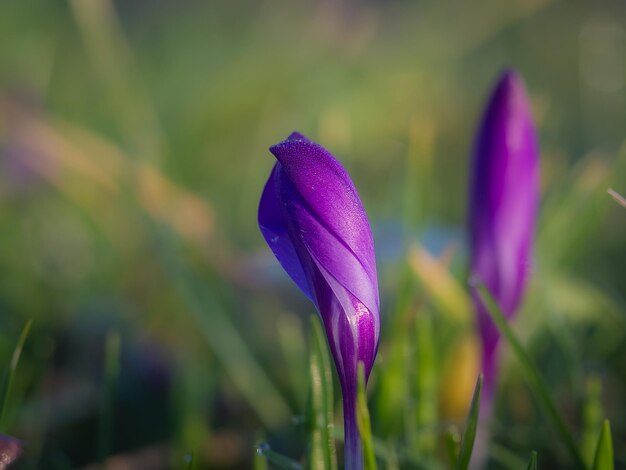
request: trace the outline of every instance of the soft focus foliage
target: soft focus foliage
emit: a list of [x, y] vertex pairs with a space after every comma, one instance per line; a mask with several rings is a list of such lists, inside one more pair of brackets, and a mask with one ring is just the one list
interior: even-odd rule
[[[368, 387], [373, 446], [380, 463], [406, 468], [416, 461], [430, 468], [443, 468], [457, 451], [478, 371], [472, 312], [467, 289], [466, 218], [468, 173], [473, 135], [492, 83], [504, 67], [513, 66], [525, 79], [541, 144], [541, 193], [536, 249], [527, 298], [512, 323], [591, 466], [604, 418], [610, 418], [616, 468], [626, 467], [626, 210], [607, 194], [608, 187], [626, 195], [626, 3], [616, 0], [601, 2], [542, 0], [452, 2], [435, 0], [304, 1], [244, 0], [202, 2], [83, 0], [3, 0], [0, 4], [0, 274], [0, 367], [6, 371], [26, 320], [33, 320], [13, 381], [0, 432], [29, 444], [21, 459], [32, 468], [66, 468], [106, 462], [140, 468], [243, 468], [253, 465], [255, 444], [263, 440], [279, 458], [298, 461], [307, 453], [307, 394], [309, 375], [309, 317], [314, 311], [273, 259], [256, 227], [257, 204], [273, 160], [266, 148], [297, 128], [340, 158], [358, 189], [373, 228], [381, 293], [381, 342]], [[505, 347], [495, 405], [490, 452], [492, 468], [526, 468], [532, 450], [538, 451], [538, 468], [568, 468], [571, 463], [529, 390], [517, 363]], [[335, 424], [342, 422], [336, 405]]]

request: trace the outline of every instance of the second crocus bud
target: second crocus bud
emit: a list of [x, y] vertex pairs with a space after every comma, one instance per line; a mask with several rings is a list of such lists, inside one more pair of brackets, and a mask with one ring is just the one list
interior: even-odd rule
[[380, 330], [378, 285], [373, 240], [368, 220], [356, 190], [347, 172], [327, 150], [298, 133], [293, 133], [288, 139], [270, 148], [277, 160], [261, 197], [258, 219], [263, 236], [282, 266], [296, 284], [315, 305], [322, 319], [341, 384], [344, 408], [345, 444], [345, 469], [354, 470], [363, 468], [362, 452], [356, 418], [357, 374], [359, 361], [364, 364], [366, 379], [370, 374], [377, 351]]
[[[506, 71], [499, 80], [488, 103], [476, 139], [472, 165], [468, 218], [470, 261], [470, 275], [484, 283], [509, 319], [516, 313], [524, 294], [532, 262], [532, 250], [539, 194], [539, 158], [538, 145], [529, 102], [522, 79], [514, 71]], [[498, 372], [498, 358], [497, 349], [500, 336], [479, 298], [473, 293], [483, 351], [484, 401], [490, 400], [494, 390]]]

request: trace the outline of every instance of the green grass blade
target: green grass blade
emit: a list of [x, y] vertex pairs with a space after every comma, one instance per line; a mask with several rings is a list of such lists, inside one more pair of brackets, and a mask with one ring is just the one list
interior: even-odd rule
[[256, 437], [255, 442], [259, 443], [255, 446], [255, 453], [253, 459], [253, 470], [269, 470], [268, 460], [263, 454], [263, 450], [267, 444], [264, 444], [265, 440], [265, 435], [263, 431], [258, 431]]
[[385, 470], [399, 470], [400, 468], [396, 451], [392, 443], [388, 442], [386, 450], [386, 455]]
[[614, 463], [612, 439], [609, 420], [605, 420], [600, 435], [597, 446], [592, 470], [614, 470]]
[[98, 430], [98, 460], [102, 464], [111, 451], [111, 445], [113, 422], [115, 391], [119, 377], [120, 367], [121, 341], [119, 332], [115, 331], [111, 331], [106, 335], [105, 350], [104, 379], [104, 390], [100, 406], [100, 420]]
[[417, 428], [424, 431], [414, 436], [415, 451], [421, 456], [434, 454], [437, 442], [437, 432], [436, 427], [438, 419], [438, 392], [436, 350], [434, 340], [434, 330], [431, 312], [423, 308], [416, 316], [415, 320], [416, 350], [416, 372], [415, 376], [417, 397], [416, 402], [416, 416]]
[[458, 433], [455, 428], [450, 428], [445, 432], [444, 439], [445, 447], [447, 456], [450, 463], [450, 466], [455, 468], [458, 464], [459, 442], [459, 438]]
[[[385, 336], [394, 340], [387, 342], [384, 359], [384, 367], [377, 369], [377, 392], [372, 410], [379, 427], [379, 432], [386, 436], [393, 436], [397, 438], [403, 432], [409, 435], [416, 435], [415, 425], [409, 405], [411, 393], [409, 389], [410, 382], [407, 378], [409, 372], [414, 370], [413, 355], [407, 353], [414, 340], [413, 330], [406, 326], [411, 324], [415, 309], [413, 308], [415, 287], [412, 273], [407, 263], [399, 266], [400, 275], [399, 286], [396, 292], [394, 307], [388, 316], [389, 320], [384, 329]], [[381, 343], [385, 340], [383, 336]]]
[[309, 370], [310, 374], [310, 428], [309, 465], [310, 469], [337, 470], [337, 461], [335, 441], [332, 433], [333, 421], [333, 392], [332, 369], [326, 341], [322, 325], [318, 315], [313, 315], [310, 320], [311, 327], [310, 356]]
[[489, 456], [491, 460], [498, 465], [498, 468], [504, 468], [510, 470], [524, 470], [527, 466], [527, 462], [512, 451], [506, 447], [495, 442], [491, 442], [489, 446]]
[[531, 457], [527, 467], [527, 470], [537, 470], [537, 453], [536, 451], [532, 451], [531, 453]]
[[461, 446], [456, 468], [459, 470], [467, 470], [470, 462], [474, 444], [477, 429], [480, 405], [480, 399], [483, 381], [483, 377], [481, 373], [478, 378], [472, 400], [465, 430], [462, 437]]
[[364, 466], [364, 470], [377, 470], [377, 465], [373, 445], [370, 419], [367, 402], [364, 367], [362, 362], [358, 363], [358, 382], [357, 405], [357, 423], [362, 443]]
[[477, 283], [475, 286], [476, 290], [488, 313], [500, 332], [510, 345], [514, 353], [521, 365], [533, 390], [544, 407], [557, 432], [567, 449], [576, 467], [580, 469], [586, 469], [584, 462], [573, 437], [563, 419], [560, 415], [549, 393], [547, 388], [536, 367], [510, 327], [504, 315], [494, 299], [483, 283]]
[[604, 413], [601, 399], [602, 385], [600, 377], [593, 375], [586, 379], [585, 384], [585, 399], [583, 407], [583, 425], [580, 448], [586, 465], [589, 469], [592, 467], [594, 459], [598, 437], [602, 430]]
[[302, 470], [303, 466], [299, 463], [277, 452], [273, 451], [267, 443], [261, 443], [256, 446], [257, 457], [265, 457], [270, 464], [270, 468], [281, 470]]
[[19, 360], [26, 340], [30, 331], [32, 324], [32, 319], [29, 319], [26, 323], [22, 330], [15, 348], [7, 371], [5, 375], [0, 394], [0, 429], [4, 430], [5, 426], [5, 416], [7, 411], [7, 407], [9, 402], [12, 385]]

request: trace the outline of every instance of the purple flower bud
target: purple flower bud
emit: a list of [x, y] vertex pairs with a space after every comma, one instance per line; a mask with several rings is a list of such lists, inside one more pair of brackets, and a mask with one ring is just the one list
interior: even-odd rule
[[[529, 103], [522, 79], [514, 71], [506, 71], [498, 83], [487, 106], [475, 145], [469, 203], [470, 267], [471, 275], [482, 281], [492, 294], [508, 318], [515, 314], [524, 293], [531, 264], [533, 239], [539, 192], [538, 169], [538, 146]], [[497, 349], [499, 334], [478, 297], [474, 294], [474, 302], [477, 309], [479, 329], [483, 345], [483, 371], [485, 379], [484, 393], [487, 400], [491, 395], [497, 375]]]
[[259, 225], [263, 236], [284, 269], [301, 290], [315, 305], [321, 316], [342, 387], [344, 408], [346, 469], [362, 468], [360, 440], [356, 422], [357, 364], [363, 362], [367, 379], [370, 374], [377, 351], [380, 327], [379, 314], [379, 297], [373, 239], [367, 217], [357, 192], [346, 170], [327, 150], [298, 133], [293, 133], [285, 141], [269, 148], [277, 160], [262, 195], [259, 210]]

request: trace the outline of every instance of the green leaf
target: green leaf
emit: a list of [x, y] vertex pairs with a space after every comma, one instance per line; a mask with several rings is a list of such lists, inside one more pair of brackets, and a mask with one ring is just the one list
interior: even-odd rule
[[253, 459], [253, 470], [269, 470], [268, 460], [263, 454], [263, 450], [267, 444], [264, 444], [265, 440], [265, 433], [262, 431], [258, 431], [256, 435], [255, 442], [257, 442], [255, 449], [255, 453]]
[[592, 470], [614, 470], [614, 465], [613, 450], [612, 439], [609, 421], [605, 419], [600, 435], [597, 446]]
[[377, 470], [377, 465], [373, 445], [370, 418], [367, 403], [367, 399], [365, 387], [365, 376], [363, 363], [359, 361], [358, 368], [358, 383], [357, 406], [357, 423], [362, 443], [364, 466], [364, 470]]
[[509, 470], [524, 470], [527, 466], [527, 462], [516, 454], [504, 446], [500, 445], [496, 442], [491, 442], [489, 445], [489, 456], [492, 461], [497, 464], [498, 468], [505, 468]]
[[385, 350], [384, 367], [377, 369], [377, 392], [372, 412], [376, 417], [380, 432], [386, 436], [392, 436], [396, 438], [402, 433], [414, 435], [415, 420], [408, 419], [413, 415], [408, 405], [411, 401], [409, 387], [411, 382], [407, 378], [408, 374], [415, 369], [413, 362], [414, 356], [406, 352], [411, 350], [414, 339], [412, 328], [406, 327], [412, 323], [415, 310], [413, 306], [415, 289], [413, 277], [408, 264], [403, 264], [399, 267], [400, 275], [399, 285], [395, 297], [395, 305], [388, 317], [389, 321], [384, 330], [386, 337], [394, 339], [389, 341]]
[[474, 444], [478, 422], [479, 411], [480, 407], [480, 399], [483, 381], [483, 375], [480, 374], [477, 381], [470, 408], [464, 433], [462, 438], [460, 451], [456, 469], [461, 470], [467, 470], [469, 466]]
[[337, 460], [335, 442], [332, 434], [333, 420], [333, 390], [332, 371], [328, 347], [319, 317], [315, 315], [310, 318], [311, 330], [309, 373], [310, 373], [310, 405], [309, 420], [310, 426], [309, 433], [310, 437], [309, 452], [309, 467], [312, 469], [337, 470]]
[[5, 425], [5, 416], [10, 397], [11, 388], [19, 360], [26, 340], [32, 325], [32, 321], [30, 318], [23, 328], [13, 353], [9, 367], [5, 375], [0, 392], [0, 429], [4, 429]]
[[537, 470], [537, 453], [536, 451], [532, 451], [531, 453], [531, 457], [527, 467], [527, 470]]
[[451, 467], [456, 467], [458, 464], [459, 442], [460, 440], [458, 431], [454, 427], [450, 427], [446, 432], [444, 436], [446, 451]]
[[437, 444], [438, 400], [438, 391], [436, 353], [434, 341], [434, 331], [431, 313], [424, 308], [416, 316], [415, 321], [416, 343], [416, 373], [415, 377], [416, 385], [416, 417], [417, 429], [424, 430], [413, 438], [416, 452], [421, 456], [433, 454]]
[[500, 332], [508, 342], [521, 365], [523, 370], [527, 377], [529, 384], [546, 410], [547, 414], [568, 451], [576, 467], [580, 469], [586, 469], [584, 462], [573, 437], [563, 419], [560, 415], [553, 400], [550, 395], [547, 388], [536, 367], [516, 336], [510, 327], [503, 313], [490, 293], [483, 283], [478, 282], [474, 286], [480, 298], [488, 313]]
[[587, 467], [591, 469], [594, 459], [598, 437], [602, 430], [603, 422], [602, 418], [604, 414], [601, 399], [602, 385], [600, 377], [593, 375], [586, 379], [585, 384], [585, 399], [583, 409], [583, 424], [580, 448]]

